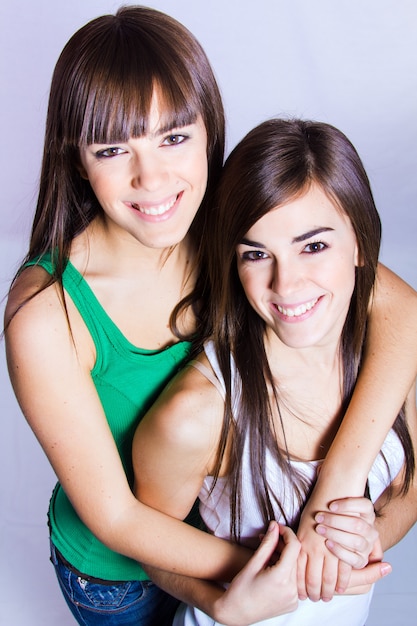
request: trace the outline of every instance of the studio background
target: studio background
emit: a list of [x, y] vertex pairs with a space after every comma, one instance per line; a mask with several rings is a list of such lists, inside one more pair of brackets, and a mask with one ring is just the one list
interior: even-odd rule
[[[243, 0], [155, 0], [147, 4], [168, 13], [186, 25], [202, 43], [215, 70], [224, 99], [228, 132], [228, 151], [254, 126], [268, 117], [284, 115], [300, 116], [332, 123], [346, 133], [356, 147], [367, 169], [383, 224], [382, 261], [417, 289], [416, 237], [417, 233], [417, 4], [412, 0]], [[42, 154], [45, 117], [51, 75], [60, 51], [71, 35], [89, 19], [115, 11], [121, 2], [106, 0], [22, 0], [2, 1], [0, 8], [0, 160], [1, 191], [0, 224], [0, 293], [2, 313], [9, 283], [27, 249]], [[74, 623], [60, 593], [48, 556], [47, 505], [56, 478], [19, 410], [8, 379], [2, 341], [0, 363], [1, 436], [0, 441], [0, 624], [15, 626], [70, 626]], [[415, 571], [417, 560], [417, 527], [413, 528], [403, 542], [385, 554], [395, 571], [377, 585], [368, 626], [413, 625], [417, 615], [417, 585]]]

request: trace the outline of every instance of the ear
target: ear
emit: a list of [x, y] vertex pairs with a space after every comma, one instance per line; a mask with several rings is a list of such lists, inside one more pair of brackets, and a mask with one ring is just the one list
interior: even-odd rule
[[79, 151], [78, 151], [75, 158], [75, 167], [80, 175], [84, 180], [89, 180], [87, 172], [82, 162], [81, 156]]
[[76, 165], [76, 169], [77, 169], [82, 179], [83, 178], [85, 180], [89, 180], [87, 173], [84, 167], [81, 163], [77, 163]]
[[358, 245], [356, 242], [355, 249], [354, 257], [355, 267], [362, 267], [364, 266], [364, 262], [362, 256], [359, 251]]

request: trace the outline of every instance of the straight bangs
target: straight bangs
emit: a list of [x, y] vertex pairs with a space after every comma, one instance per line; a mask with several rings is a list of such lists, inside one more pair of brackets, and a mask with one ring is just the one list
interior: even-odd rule
[[[141, 16], [144, 23], [139, 23], [138, 19], [129, 19], [129, 10], [119, 12], [118, 16], [105, 16], [93, 22], [73, 37], [64, 49], [55, 70], [51, 92], [55, 96], [50, 105], [58, 124], [54, 129], [53, 135], [59, 152], [96, 143], [126, 142], [130, 137], [139, 137], [148, 132], [153, 95], [157, 94], [158, 106], [161, 116], [158, 129], [166, 130], [191, 124], [201, 114], [209, 134], [214, 125], [210, 119], [211, 112], [207, 102], [214, 78], [204, 53], [183, 27], [162, 14], [157, 14], [160, 22], [152, 27], [152, 22], [146, 23], [147, 10]], [[187, 36], [179, 37], [178, 29], [183, 29]]]
[[89, 90], [83, 117], [80, 121], [80, 131], [74, 134], [73, 139], [78, 139], [78, 147], [96, 143], [105, 144], [116, 142], [126, 142], [130, 138], [141, 137], [150, 131], [149, 122], [154, 93], [157, 94], [158, 111], [160, 115], [158, 126], [158, 130], [163, 132], [195, 123], [199, 114], [199, 110], [192, 93], [184, 94], [174, 83], [172, 91], [167, 91], [166, 86], [157, 86], [154, 77], [150, 76], [146, 85], [143, 78], [122, 82], [117, 76], [118, 84], [106, 80], [106, 89]]
[[[88, 80], [74, 84], [73, 88], [79, 90], [78, 96], [72, 100], [77, 105], [62, 118], [67, 121], [68, 126], [62, 140], [75, 147], [80, 147], [96, 143], [126, 142], [130, 137], [139, 137], [149, 132], [149, 120], [154, 93], [156, 95], [160, 114], [159, 129], [164, 131], [194, 123], [199, 115], [201, 108], [197, 95], [190, 84], [178, 79], [173, 73], [171, 67], [164, 68], [156, 67], [152, 59], [145, 59], [145, 54], [137, 55], [137, 46], [131, 51], [126, 49], [126, 54], [106, 59], [101, 57]], [[136, 51], [136, 59], [131, 53]]]

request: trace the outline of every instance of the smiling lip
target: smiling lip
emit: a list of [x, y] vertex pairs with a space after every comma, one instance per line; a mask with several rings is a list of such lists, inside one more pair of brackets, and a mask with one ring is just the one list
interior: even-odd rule
[[280, 305], [274, 304], [273, 306], [275, 310], [279, 312], [283, 316], [289, 318], [299, 318], [305, 314], [313, 309], [319, 300], [319, 297], [294, 307], [284, 307]]
[[182, 196], [182, 192], [178, 194], [170, 197], [162, 202], [158, 203], [135, 203], [131, 202], [127, 203], [130, 207], [139, 212], [144, 216], [151, 218], [164, 218], [169, 216], [169, 213], [177, 203]]

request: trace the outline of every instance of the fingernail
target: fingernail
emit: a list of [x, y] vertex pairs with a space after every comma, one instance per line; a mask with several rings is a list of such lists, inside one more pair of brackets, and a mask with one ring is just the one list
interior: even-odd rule
[[383, 577], [391, 573], [392, 571], [392, 566], [389, 564], [383, 564], [380, 569], [381, 573], [382, 578]]
[[273, 531], [275, 523], [271, 521], [269, 524], [268, 528], [267, 533], [271, 533]]
[[316, 520], [319, 524], [320, 523], [324, 521], [324, 517], [323, 513], [318, 513], [315, 518], [315, 522]]
[[327, 531], [326, 527], [320, 525], [316, 527], [316, 532], [321, 535], [325, 535]]
[[334, 512], [338, 510], [338, 504], [336, 502], [332, 502], [329, 506], [329, 509]]

